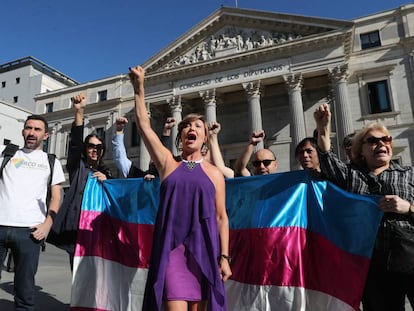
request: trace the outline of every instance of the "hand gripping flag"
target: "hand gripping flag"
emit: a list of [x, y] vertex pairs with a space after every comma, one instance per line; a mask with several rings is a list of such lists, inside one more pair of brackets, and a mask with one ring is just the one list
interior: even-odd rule
[[[232, 267], [233, 277], [225, 284], [229, 310], [255, 310], [259, 311], [302, 310], [358, 310], [362, 294], [377, 230], [383, 213], [377, 208], [377, 197], [360, 196], [346, 192], [328, 182], [312, 179], [304, 170], [263, 176], [239, 178], [226, 180], [226, 206], [230, 223], [230, 253], [233, 258]], [[159, 197], [159, 180], [147, 181], [140, 179], [119, 179], [107, 180], [102, 184], [91, 177], [86, 185], [79, 227], [73, 274], [71, 308], [75, 311], [98, 310], [141, 310], [152, 244], [152, 235]]]

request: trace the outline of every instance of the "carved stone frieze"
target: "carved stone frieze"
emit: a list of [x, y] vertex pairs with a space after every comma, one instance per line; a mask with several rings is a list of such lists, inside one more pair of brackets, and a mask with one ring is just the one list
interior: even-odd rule
[[177, 57], [163, 68], [168, 69], [185, 65], [192, 64], [220, 57], [266, 47], [285, 43], [286, 42], [302, 38], [302, 36], [295, 32], [288, 32], [268, 31], [249, 29], [245, 29], [234, 27], [226, 27], [209, 38], [197, 45], [186, 53]]

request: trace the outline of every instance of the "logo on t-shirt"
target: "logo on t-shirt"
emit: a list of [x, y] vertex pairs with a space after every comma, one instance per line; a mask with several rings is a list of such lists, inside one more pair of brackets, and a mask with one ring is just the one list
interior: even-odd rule
[[12, 165], [16, 167], [17, 168], [18, 168], [24, 163], [24, 159], [22, 158], [13, 158], [12, 160], [11, 158]]
[[35, 169], [39, 169], [43, 171], [48, 169], [50, 167], [47, 165], [42, 163], [38, 163], [33, 161], [28, 161], [23, 158], [14, 158], [10, 160], [12, 164], [16, 169], [20, 168]]

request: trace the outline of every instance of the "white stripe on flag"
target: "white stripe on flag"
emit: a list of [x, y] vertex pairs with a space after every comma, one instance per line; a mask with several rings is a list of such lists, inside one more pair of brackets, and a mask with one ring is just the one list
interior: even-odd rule
[[113, 261], [106, 260], [100, 257], [92, 257], [75, 257], [72, 283], [71, 304], [72, 307], [80, 307], [97, 308], [105, 310], [116, 310], [137, 311], [142, 309], [142, 305], [146, 281], [148, 270], [128, 267]]
[[230, 280], [225, 283], [226, 287], [226, 293], [229, 310], [236, 311], [299, 311], [312, 310], [347, 311], [355, 310], [351, 306], [336, 298], [321, 292], [306, 289], [297, 287], [263, 286], [240, 283], [235, 281]]

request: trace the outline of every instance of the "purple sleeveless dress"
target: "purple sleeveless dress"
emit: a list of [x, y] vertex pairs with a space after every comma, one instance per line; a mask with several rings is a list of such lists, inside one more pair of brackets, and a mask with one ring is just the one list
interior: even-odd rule
[[[215, 311], [223, 311], [227, 310], [224, 285], [219, 274], [217, 259], [220, 253], [219, 241], [215, 205], [215, 188], [212, 182], [202, 169], [200, 164], [196, 164], [193, 168], [189, 168], [185, 162], [181, 162], [177, 169], [170, 174], [161, 184], [160, 193], [160, 203], [157, 216], [153, 241], [151, 258], [142, 310], [149, 311], [161, 310], [163, 297], [170, 295], [181, 295], [181, 293], [165, 293], [166, 271], [170, 271], [174, 268], [169, 264], [171, 250], [173, 264], [179, 265], [179, 270], [183, 273], [183, 253], [190, 263], [187, 267], [192, 271], [194, 279], [175, 286], [184, 286], [198, 283], [202, 293], [208, 301], [208, 310]], [[177, 276], [169, 275], [170, 281]]]

